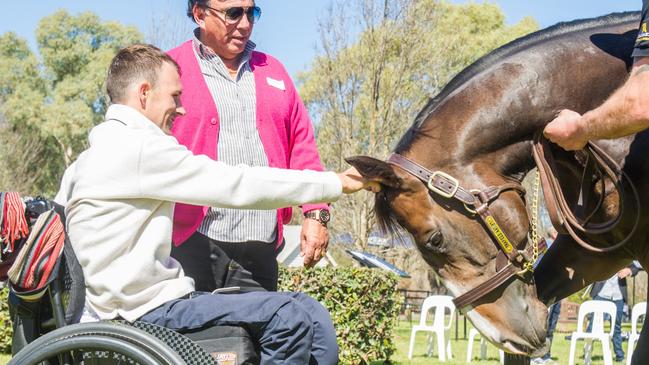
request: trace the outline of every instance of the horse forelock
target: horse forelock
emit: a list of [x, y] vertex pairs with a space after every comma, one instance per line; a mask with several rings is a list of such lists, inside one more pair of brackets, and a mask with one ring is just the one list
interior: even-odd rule
[[602, 27], [606, 27], [635, 22], [639, 24], [640, 12], [624, 12], [622, 13], [614, 13], [596, 18], [582, 19], [559, 23], [555, 25], [529, 34], [504, 45], [492, 51], [479, 59], [452, 78], [437, 95], [430, 99], [417, 115], [412, 125], [396, 145], [395, 152], [400, 153], [407, 151], [416, 139], [423, 124], [427, 121], [432, 121], [431, 116], [437, 108], [442, 103], [456, 90], [481, 73], [502, 62], [506, 62], [508, 58], [532, 47], [540, 45], [549, 40], [568, 34], [591, 30]]
[[375, 204], [374, 208], [376, 220], [380, 230], [384, 233], [390, 234], [391, 236], [396, 238], [401, 236], [402, 228], [398, 222], [393, 209], [391, 208], [388, 196], [388, 192], [386, 190], [382, 190], [375, 195]]

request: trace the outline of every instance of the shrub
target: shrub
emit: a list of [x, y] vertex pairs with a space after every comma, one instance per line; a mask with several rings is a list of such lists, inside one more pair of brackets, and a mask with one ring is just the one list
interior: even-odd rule
[[0, 352], [5, 353], [11, 353], [12, 325], [9, 312], [8, 303], [8, 289], [3, 287], [0, 291]]
[[395, 350], [395, 345], [393, 341], [397, 318], [402, 299], [397, 290], [397, 276], [391, 273], [373, 269], [344, 267], [346, 268], [298, 269], [280, 268], [279, 291], [293, 291], [307, 293], [319, 301], [329, 310], [336, 329], [340, 351], [340, 360], [342, 364], [365, 364], [375, 360], [388, 360]]

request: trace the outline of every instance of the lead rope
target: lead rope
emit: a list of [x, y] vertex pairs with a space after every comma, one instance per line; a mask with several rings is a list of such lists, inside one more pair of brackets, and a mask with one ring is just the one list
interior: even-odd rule
[[533, 194], [531, 202], [531, 216], [530, 223], [531, 227], [530, 238], [532, 242], [533, 248], [532, 258], [523, 264], [523, 270], [518, 273], [523, 274], [527, 272], [533, 272], [534, 268], [534, 264], [537, 260], [540, 253], [539, 249], [538, 220], [539, 184], [540, 186], [540, 174], [538, 169], [536, 169], [535, 177], [533, 181]]

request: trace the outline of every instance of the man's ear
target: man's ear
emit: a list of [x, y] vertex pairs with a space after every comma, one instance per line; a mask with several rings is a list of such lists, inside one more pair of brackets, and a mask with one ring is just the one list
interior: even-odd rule
[[345, 159], [346, 162], [355, 167], [364, 178], [368, 180], [377, 182], [382, 185], [393, 188], [399, 188], [402, 183], [402, 179], [396, 174], [392, 165], [386, 162], [367, 156], [354, 156]]
[[202, 29], [205, 23], [205, 15], [206, 11], [196, 3], [193, 7], [192, 10], [193, 16], [195, 21]]
[[151, 85], [147, 82], [143, 82], [139, 85], [138, 90], [138, 94], [140, 105], [142, 109], [142, 110], [146, 110], [148, 100], [150, 92], [151, 92]]

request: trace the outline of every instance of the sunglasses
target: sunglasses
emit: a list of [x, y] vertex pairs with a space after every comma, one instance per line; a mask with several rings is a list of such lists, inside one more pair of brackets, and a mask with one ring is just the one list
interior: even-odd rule
[[247, 18], [250, 23], [254, 23], [260, 19], [261, 13], [261, 8], [257, 6], [249, 7], [231, 7], [223, 10], [214, 8], [206, 5], [205, 7], [213, 11], [218, 12], [224, 14], [225, 20], [227, 23], [232, 24], [237, 23], [242, 17], [245, 12]]

